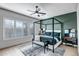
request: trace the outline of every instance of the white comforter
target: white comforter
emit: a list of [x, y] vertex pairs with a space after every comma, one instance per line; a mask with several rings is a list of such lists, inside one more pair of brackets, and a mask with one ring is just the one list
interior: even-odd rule
[[[52, 36], [41, 35], [41, 37], [53, 38]], [[57, 41], [55, 42], [59, 42], [58, 38], [54, 37], [54, 39]]]

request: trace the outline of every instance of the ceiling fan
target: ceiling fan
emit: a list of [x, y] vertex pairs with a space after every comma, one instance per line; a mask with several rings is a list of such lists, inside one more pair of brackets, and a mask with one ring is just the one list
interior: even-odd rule
[[39, 12], [42, 10], [37, 6], [35, 6], [36, 10], [35, 11], [29, 10], [28, 11], [33, 13], [30, 15], [37, 14], [38, 17], [40, 17], [40, 15], [45, 15], [47, 14], [43, 12]]

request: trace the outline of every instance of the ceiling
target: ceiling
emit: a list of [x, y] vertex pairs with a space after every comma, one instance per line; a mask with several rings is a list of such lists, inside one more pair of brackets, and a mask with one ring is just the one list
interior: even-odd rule
[[[75, 3], [0, 3], [0, 7], [5, 8], [9, 10], [17, 12], [25, 15], [39, 19], [43, 19], [48, 18], [55, 16], [56, 16], [68, 13], [73, 12], [77, 10], [77, 4]], [[36, 15], [29, 15], [32, 13], [27, 11], [28, 10], [35, 10], [35, 6], [37, 5], [41, 8], [41, 12], [45, 12], [47, 14], [45, 15], [44, 15], [40, 17], [39, 17]]]

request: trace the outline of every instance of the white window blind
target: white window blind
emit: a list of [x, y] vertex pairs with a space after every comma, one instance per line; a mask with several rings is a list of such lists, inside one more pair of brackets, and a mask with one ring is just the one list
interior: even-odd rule
[[4, 19], [4, 24], [3, 22], [4, 30], [4, 34], [5, 38], [15, 38], [20, 37], [27, 36], [27, 23], [22, 21], [17, 20], [19, 21], [15, 20], [7, 19]]

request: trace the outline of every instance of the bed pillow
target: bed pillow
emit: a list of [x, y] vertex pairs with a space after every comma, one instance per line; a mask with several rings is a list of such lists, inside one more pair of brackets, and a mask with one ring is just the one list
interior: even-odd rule
[[51, 32], [45, 32], [45, 35], [50, 36], [51, 36]]

